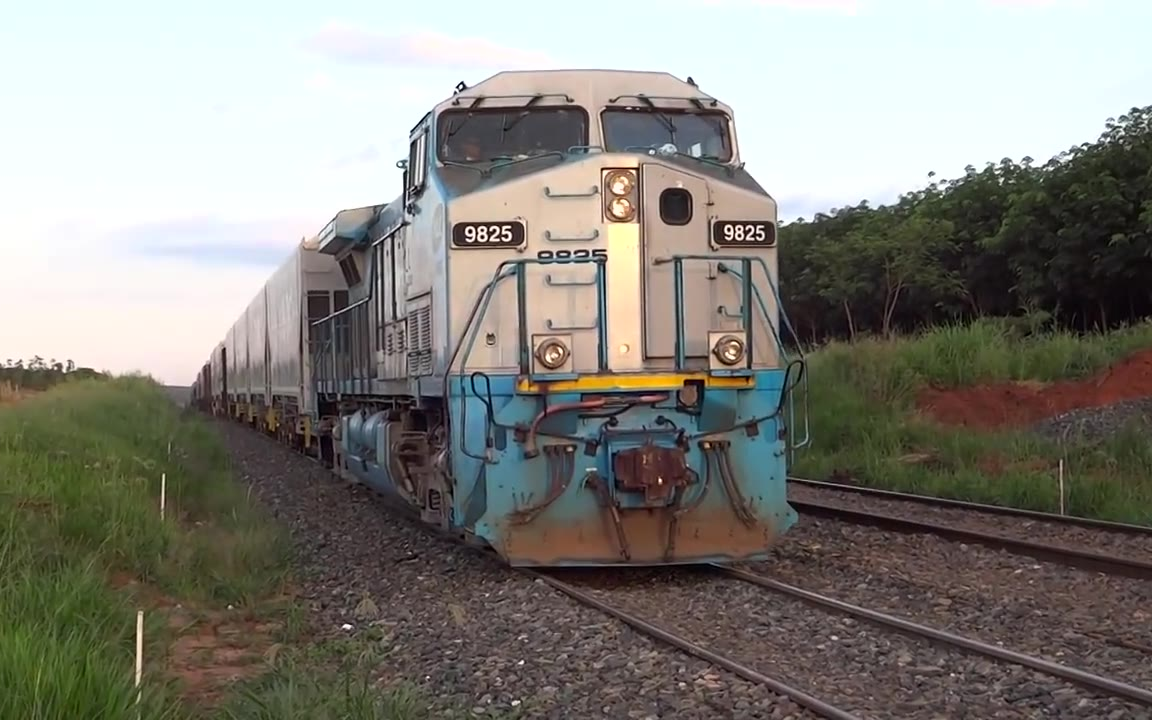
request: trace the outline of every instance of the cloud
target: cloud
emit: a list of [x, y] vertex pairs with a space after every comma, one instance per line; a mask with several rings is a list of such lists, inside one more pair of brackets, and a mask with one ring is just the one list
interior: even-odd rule
[[1083, 7], [1088, 4], [1084, 0], [983, 0], [983, 4], [1001, 8], [1031, 10], [1035, 10], [1072, 7]]
[[304, 40], [305, 48], [332, 59], [358, 64], [437, 68], [506, 67], [534, 68], [551, 66], [553, 61], [547, 54], [538, 51], [508, 47], [480, 38], [455, 37], [433, 32], [393, 35], [339, 22], [331, 22]]
[[115, 248], [127, 254], [150, 258], [187, 261], [201, 265], [217, 267], [224, 265], [274, 267], [286, 258], [294, 245], [301, 237], [318, 231], [325, 221], [293, 219], [254, 221], [224, 221], [213, 218], [188, 218], [175, 220], [140, 224], [111, 231], [105, 235], [106, 246]]
[[831, 12], [842, 14], [854, 15], [864, 7], [864, 0], [703, 0], [703, 4], [711, 6], [730, 6], [776, 8], [797, 11]]

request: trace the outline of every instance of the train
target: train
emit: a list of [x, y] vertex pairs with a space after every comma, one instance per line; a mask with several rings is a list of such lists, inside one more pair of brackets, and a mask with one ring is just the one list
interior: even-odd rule
[[411, 127], [408, 157], [397, 161], [402, 192], [389, 203], [341, 210], [316, 235], [301, 240], [212, 351], [193, 384], [191, 402], [205, 412], [242, 422], [317, 459], [350, 482], [367, 485], [460, 541], [491, 549], [509, 566], [635, 566], [724, 563], [765, 559], [798, 518], [787, 499], [786, 475], [797, 451], [809, 444], [806, 361], [779, 299], [776, 201], [744, 167], [732, 107], [669, 73], [625, 70], [502, 71], [470, 87], [462, 82]]

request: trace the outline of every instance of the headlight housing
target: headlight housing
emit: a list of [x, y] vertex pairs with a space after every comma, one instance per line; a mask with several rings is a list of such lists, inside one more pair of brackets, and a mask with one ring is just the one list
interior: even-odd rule
[[743, 359], [745, 354], [745, 345], [743, 340], [734, 335], [725, 335], [718, 340], [713, 348], [713, 353], [718, 360], [725, 365], [731, 366], [735, 365]]
[[566, 345], [558, 339], [552, 338], [547, 338], [538, 345], [534, 354], [537, 360], [546, 368], [550, 370], [555, 370], [563, 366], [570, 356], [570, 351]]
[[603, 168], [601, 172], [604, 217], [607, 222], [618, 223], [631, 223], [638, 221], [640, 200], [639, 195], [639, 178], [636, 170], [631, 168]]

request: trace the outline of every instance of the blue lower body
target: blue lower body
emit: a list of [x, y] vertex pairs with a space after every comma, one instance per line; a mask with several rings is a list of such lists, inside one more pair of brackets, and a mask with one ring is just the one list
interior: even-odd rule
[[[786, 497], [787, 455], [782, 397], [784, 370], [758, 371], [750, 388], [704, 388], [692, 409], [678, 407], [675, 390], [650, 389], [588, 393], [519, 394], [515, 376], [480, 377], [477, 383], [450, 381], [448, 457], [451, 469], [450, 526], [490, 545], [510, 564], [518, 566], [591, 566], [717, 563], [766, 558], [777, 539], [797, 521]], [[417, 504], [411, 478], [403, 476], [388, 452], [403, 440], [402, 420], [379, 413], [345, 418], [342, 440], [345, 470], [381, 492], [400, 495]]]

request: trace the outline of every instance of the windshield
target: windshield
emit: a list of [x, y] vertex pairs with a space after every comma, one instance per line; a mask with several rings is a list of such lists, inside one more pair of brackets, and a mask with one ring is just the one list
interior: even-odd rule
[[472, 163], [531, 156], [553, 151], [566, 152], [570, 147], [588, 145], [588, 115], [581, 107], [547, 107], [542, 108], [512, 108], [448, 111], [441, 114], [438, 121], [439, 157], [444, 162]]
[[677, 151], [691, 156], [726, 162], [732, 159], [728, 119], [725, 114], [716, 112], [657, 110], [646, 108], [606, 109], [602, 114], [602, 120], [605, 150], [609, 152], [621, 152], [627, 149], [658, 149], [667, 144], [673, 144]]

